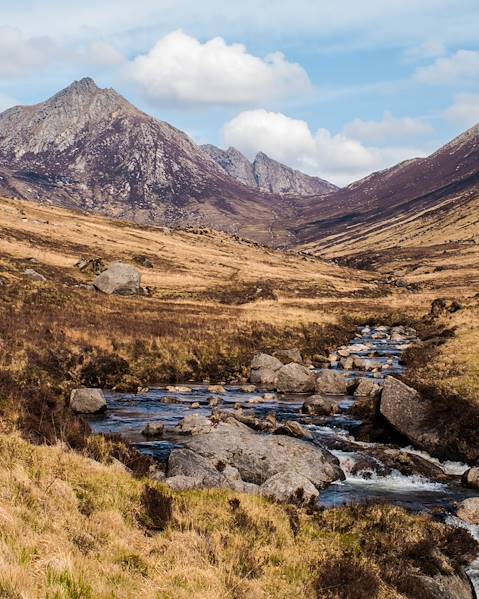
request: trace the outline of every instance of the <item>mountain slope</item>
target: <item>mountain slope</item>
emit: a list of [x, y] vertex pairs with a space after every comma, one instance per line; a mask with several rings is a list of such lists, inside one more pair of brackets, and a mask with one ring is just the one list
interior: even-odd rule
[[232, 177], [245, 184], [270, 193], [281, 194], [295, 194], [300, 196], [327, 193], [338, 189], [334, 184], [317, 177], [313, 177], [291, 168], [272, 159], [262, 152], [258, 153], [252, 164], [241, 152], [232, 147], [224, 150], [210, 144], [200, 147]]
[[[479, 125], [467, 131], [428, 157], [407, 161], [389, 169], [375, 173], [345, 188], [321, 198], [320, 203], [312, 198], [303, 215], [305, 224], [298, 229], [297, 234], [303, 242], [320, 251], [337, 244], [356, 238], [367, 230], [376, 227], [379, 231], [387, 223], [399, 220], [419, 218], [425, 212], [438, 210], [439, 218], [449, 211], [453, 211], [460, 205], [466, 205], [479, 192]], [[391, 236], [390, 247], [394, 246], [398, 241]]]
[[397, 278], [401, 277], [405, 283], [432, 289], [452, 290], [461, 286], [472, 291], [479, 285], [479, 273], [477, 267], [479, 259], [479, 126], [475, 126], [427, 158], [410, 161], [369, 177], [332, 196], [323, 197], [321, 207], [325, 212], [322, 219], [309, 224], [298, 233], [305, 241], [303, 248], [317, 255], [338, 260], [342, 264], [363, 268]]
[[287, 238], [280, 220], [286, 212], [290, 217], [295, 208], [276, 197], [251, 189], [232, 178], [184, 133], [141, 112], [113, 90], [98, 88], [92, 79], [87, 78], [74, 83], [45, 102], [34, 106], [16, 106], [0, 115], [0, 193], [7, 195], [65, 206], [143, 222], [169, 224], [202, 224], [245, 234], [270, 243]]

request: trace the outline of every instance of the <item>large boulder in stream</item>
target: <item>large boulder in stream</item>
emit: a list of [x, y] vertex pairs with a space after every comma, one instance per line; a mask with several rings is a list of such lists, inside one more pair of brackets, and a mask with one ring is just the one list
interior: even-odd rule
[[308, 397], [301, 408], [301, 413], [316, 416], [328, 416], [341, 413], [341, 409], [337, 400], [330, 398], [323, 397], [322, 395], [316, 394]]
[[393, 377], [389, 376], [385, 379], [380, 405], [380, 412], [397, 431], [409, 439], [412, 444], [431, 453], [436, 454], [441, 452], [444, 439], [435, 428], [436, 420], [433, 402], [423, 397], [419, 392]]
[[137, 295], [140, 293], [141, 275], [137, 269], [130, 265], [119, 262], [114, 262], [108, 269], [103, 272], [94, 280], [93, 284], [96, 289], [106, 294], [125, 295]]
[[303, 363], [302, 355], [298, 349], [284, 349], [273, 352], [273, 357], [277, 358], [284, 364], [296, 363], [301, 364]]
[[[318, 491], [336, 480], [345, 478], [338, 461], [329, 451], [297, 438], [281, 435], [267, 435], [258, 433], [231, 417], [227, 422], [220, 422], [209, 433], [193, 436], [184, 443], [186, 448], [197, 457], [207, 461], [216, 471], [222, 472], [233, 467], [241, 479], [236, 483], [246, 483], [245, 489], [255, 490], [258, 488], [250, 485], [262, 485], [277, 474], [291, 471], [308, 480]], [[172, 463], [171, 474], [175, 476], [182, 475], [191, 477], [192, 469], [178, 466], [178, 462], [175, 457]], [[296, 480], [289, 496], [294, 496], [298, 488]], [[238, 485], [227, 484], [232, 488], [238, 488]], [[168, 477], [170, 477], [170, 463], [168, 465]], [[204, 486], [217, 486], [209, 483]]]
[[315, 391], [316, 379], [315, 374], [307, 368], [297, 363], [290, 363], [281, 367], [277, 373], [276, 380], [276, 390], [281, 393], [307, 393]]
[[250, 382], [261, 387], [271, 387], [275, 385], [277, 373], [283, 366], [283, 363], [278, 359], [270, 355], [262, 353], [259, 353], [254, 356], [250, 366]]
[[321, 394], [330, 395], [345, 395], [348, 391], [348, 384], [344, 374], [329, 370], [321, 372], [316, 381], [316, 391]]

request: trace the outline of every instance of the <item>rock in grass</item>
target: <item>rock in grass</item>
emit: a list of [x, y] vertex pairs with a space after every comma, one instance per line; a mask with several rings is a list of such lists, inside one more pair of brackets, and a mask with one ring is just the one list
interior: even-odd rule
[[291, 363], [284, 366], [277, 372], [276, 385], [277, 391], [281, 393], [306, 393], [314, 391], [316, 382], [316, 378], [315, 374], [305, 367], [296, 363]]
[[47, 280], [45, 276], [32, 269], [29, 268], [24, 271], [24, 275], [28, 278], [34, 281], [42, 282], [46, 282]]
[[260, 494], [274, 501], [282, 503], [289, 503], [301, 506], [308, 505], [312, 505], [319, 495], [319, 492], [309, 479], [302, 475], [291, 470], [277, 473], [262, 484], [259, 490]]
[[141, 281], [141, 274], [137, 269], [130, 265], [119, 262], [114, 262], [107, 270], [103, 272], [94, 280], [93, 284], [96, 289], [106, 294], [125, 295], [137, 295], [140, 293]]
[[70, 406], [73, 411], [77, 413], [88, 414], [93, 414], [100, 413], [106, 410], [107, 404], [102, 390], [95, 388], [81, 388], [72, 390], [70, 398]]

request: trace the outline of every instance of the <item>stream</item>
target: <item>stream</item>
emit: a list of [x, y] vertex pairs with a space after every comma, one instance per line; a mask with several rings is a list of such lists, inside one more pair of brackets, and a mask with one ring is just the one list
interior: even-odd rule
[[[455, 516], [455, 504], [468, 497], [477, 496], [477, 492], [460, 486], [460, 475], [469, 467], [465, 464], [440, 461], [411, 447], [396, 447], [402, 452], [416, 454], [441, 468], [448, 477], [440, 482], [417, 474], [407, 476], [394, 469], [386, 475], [381, 476], [376, 469], [365, 468], [359, 470], [355, 467], [363, 449], [368, 450], [382, 445], [355, 441], [354, 432], [362, 423], [347, 413], [356, 400], [352, 395], [333, 396], [342, 410], [338, 415], [323, 417], [313, 417], [300, 412], [306, 396], [273, 394], [271, 401], [259, 403], [265, 392], [244, 392], [240, 386], [226, 386], [226, 393], [221, 394], [221, 410], [232, 411], [240, 405], [262, 419], [274, 411], [278, 421], [296, 420], [313, 435], [313, 443], [329, 448], [339, 460], [346, 477], [344, 481], [333, 483], [320, 493], [319, 504], [324, 507], [338, 506], [354, 502], [385, 502], [399, 505], [415, 512], [441, 513], [444, 520], [453, 525], [466, 528], [479, 540], [479, 528], [465, 523]], [[190, 390], [168, 391], [163, 388], [154, 388], [143, 394], [105, 392], [108, 408], [104, 414], [88, 418], [94, 433], [118, 433], [142, 451], [165, 463], [172, 449], [182, 445], [182, 437], [174, 430], [184, 416], [193, 412], [209, 417], [213, 413], [209, 401], [212, 394], [205, 385], [187, 384]], [[348, 347], [353, 355], [374, 361], [375, 371], [343, 370], [349, 379], [370, 378], [381, 384], [386, 376], [402, 374], [404, 369], [400, 362], [401, 353], [416, 339], [411, 331], [406, 335], [398, 335], [388, 327], [361, 328]], [[146, 425], [154, 423], [165, 424], [165, 434], [160, 440], [144, 437], [142, 431]], [[477, 592], [479, 588], [479, 561], [472, 565], [469, 574]], [[331, 368], [342, 369], [340, 355], [338, 361], [331, 364]]]

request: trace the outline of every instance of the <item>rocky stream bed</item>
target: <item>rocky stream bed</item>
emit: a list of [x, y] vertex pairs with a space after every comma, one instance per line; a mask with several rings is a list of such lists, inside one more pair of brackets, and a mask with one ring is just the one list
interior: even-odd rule
[[[353, 502], [384, 502], [397, 504], [416, 512], [426, 511], [453, 525], [466, 528], [479, 540], [479, 527], [457, 517], [457, 506], [466, 499], [479, 496], [479, 491], [461, 486], [461, 476], [470, 466], [460, 462], [441, 462], [400, 439], [378, 443], [359, 441], [364, 423], [356, 414], [359, 402], [371, 403], [384, 385], [396, 384], [392, 377], [403, 374], [400, 355], [416, 338], [412, 328], [363, 327], [347, 347], [340, 348], [329, 357], [323, 368], [301, 365], [300, 384], [308, 386], [308, 370], [320, 383], [312, 400], [308, 399], [312, 394], [279, 393], [273, 390], [271, 371], [252, 369], [252, 380], [257, 385], [219, 386], [189, 384], [153, 389], [137, 394], [107, 392], [107, 411], [88, 419], [94, 432], [120, 434], [137, 446], [139, 450], [155, 457], [161, 466], [157, 475], [177, 489], [216, 486], [225, 486], [246, 492], [256, 492], [285, 500], [290, 488], [302, 487], [299, 500], [325, 507], [338, 506]], [[479, 587], [479, 561], [472, 565], [469, 574], [477, 591]], [[270, 368], [275, 362], [261, 354], [251, 365]], [[278, 357], [283, 359], [275, 369], [293, 359], [293, 364], [301, 361], [301, 357], [286, 353], [286, 361], [279, 351]], [[283, 381], [283, 388], [292, 387]]]

